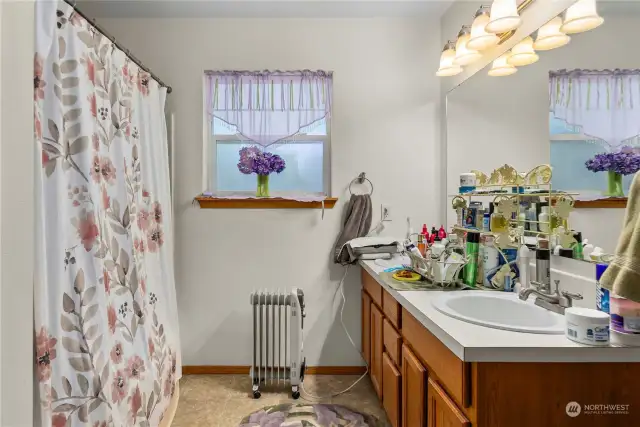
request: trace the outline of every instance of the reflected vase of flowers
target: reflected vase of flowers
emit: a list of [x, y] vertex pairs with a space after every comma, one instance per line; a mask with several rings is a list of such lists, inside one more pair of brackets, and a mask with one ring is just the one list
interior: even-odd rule
[[605, 195], [609, 197], [625, 197], [622, 181], [623, 175], [629, 175], [634, 174], [640, 170], [640, 155], [636, 148], [624, 147], [620, 152], [612, 153], [603, 153], [597, 154], [585, 163], [586, 168], [593, 172], [607, 172], [607, 191]]
[[240, 172], [244, 174], [257, 174], [257, 183], [256, 196], [262, 198], [270, 196], [269, 191], [269, 175], [272, 173], [280, 173], [285, 169], [286, 165], [285, 161], [278, 155], [264, 151], [256, 146], [246, 147], [239, 150], [240, 160], [237, 166]]

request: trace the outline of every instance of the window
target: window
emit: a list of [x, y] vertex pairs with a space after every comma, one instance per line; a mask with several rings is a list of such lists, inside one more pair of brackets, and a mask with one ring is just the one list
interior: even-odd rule
[[[204, 80], [204, 109], [205, 125], [203, 166], [205, 171], [203, 182], [205, 192], [219, 198], [252, 198], [257, 192], [258, 173], [263, 174], [262, 164], [253, 157], [268, 153], [279, 156], [285, 163], [284, 169], [269, 162], [268, 193], [269, 197], [295, 198], [302, 196], [316, 198], [330, 195], [330, 121], [332, 76], [329, 72], [304, 70], [300, 71], [263, 71], [259, 72], [217, 71], [206, 72]], [[241, 161], [241, 151], [251, 154]]]
[[[293, 137], [266, 147], [264, 151], [279, 155], [286, 161], [286, 168], [279, 174], [272, 174], [270, 178], [270, 190], [272, 195], [296, 195], [304, 194], [329, 195], [330, 191], [330, 120], [327, 118], [303, 129]], [[239, 134], [236, 128], [214, 117], [209, 135], [207, 191], [218, 196], [253, 194], [256, 189], [256, 175], [244, 175], [238, 170], [239, 152], [241, 148], [257, 145]]]

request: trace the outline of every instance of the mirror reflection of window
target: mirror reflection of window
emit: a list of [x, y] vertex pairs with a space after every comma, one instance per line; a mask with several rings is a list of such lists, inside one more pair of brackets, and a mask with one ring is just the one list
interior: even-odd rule
[[[550, 113], [549, 120], [551, 151], [551, 165], [553, 169], [552, 188], [570, 192], [578, 192], [583, 196], [601, 196], [608, 190], [606, 181], [600, 174], [589, 171], [584, 164], [595, 156], [608, 150], [608, 146], [603, 141], [584, 135], [580, 129], [569, 125], [564, 121], [555, 117]], [[623, 176], [623, 188], [627, 195], [634, 175]], [[640, 149], [640, 138], [635, 138], [627, 142], [629, 146]]]

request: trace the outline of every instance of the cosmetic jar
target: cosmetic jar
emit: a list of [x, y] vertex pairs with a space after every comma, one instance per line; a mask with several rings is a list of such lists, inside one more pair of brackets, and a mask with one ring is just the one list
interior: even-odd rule
[[461, 173], [460, 176], [460, 184], [459, 191], [461, 194], [471, 192], [476, 189], [476, 175], [473, 173]]
[[565, 308], [565, 320], [566, 322], [565, 335], [570, 340], [583, 344], [594, 346], [608, 346], [610, 342], [609, 323], [609, 316], [604, 312], [593, 309], [574, 307]]

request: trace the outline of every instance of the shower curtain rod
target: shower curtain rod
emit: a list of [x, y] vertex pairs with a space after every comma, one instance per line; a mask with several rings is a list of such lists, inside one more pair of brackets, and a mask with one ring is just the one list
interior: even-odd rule
[[130, 59], [143, 70], [149, 73], [151, 78], [157, 81], [160, 86], [167, 88], [167, 93], [172, 93], [172, 88], [164, 82], [148, 68], [136, 57], [127, 49], [119, 43], [117, 41], [114, 36], [113, 36], [102, 27], [96, 23], [95, 19], [89, 17], [85, 14], [76, 6], [77, 0], [63, 0], [74, 9], [75, 13], [77, 13], [89, 22], [118, 48], [124, 52], [127, 56]]

